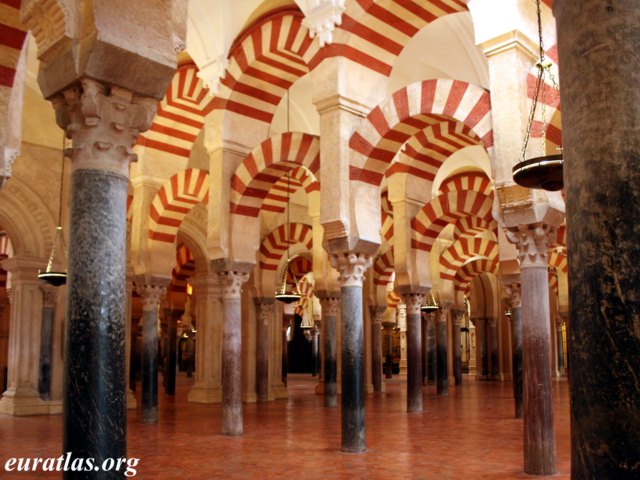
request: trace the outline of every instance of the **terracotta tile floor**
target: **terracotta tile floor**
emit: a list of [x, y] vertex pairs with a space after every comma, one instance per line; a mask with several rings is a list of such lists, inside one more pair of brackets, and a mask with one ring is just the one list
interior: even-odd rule
[[[139, 424], [138, 412], [130, 411], [128, 429], [128, 456], [140, 458], [136, 479], [397, 479], [514, 479], [527, 477], [522, 472], [523, 421], [514, 419], [510, 383], [465, 381], [463, 387], [449, 388], [449, 396], [439, 398], [428, 389], [424, 388], [424, 413], [406, 415], [405, 378], [397, 376], [387, 383], [387, 393], [367, 396], [366, 431], [368, 452], [360, 454], [347, 454], [340, 451], [340, 408], [324, 408], [322, 396], [313, 393], [316, 381], [311, 376], [291, 375], [289, 383], [291, 396], [288, 400], [259, 404], [245, 404], [244, 436], [226, 437], [220, 435], [220, 405], [191, 404], [185, 401], [192, 380], [180, 376], [176, 398], [160, 395], [160, 419], [157, 425]], [[16, 418], [0, 415], [0, 478], [59, 478], [60, 474], [32, 474], [10, 475], [3, 471], [4, 463], [10, 457], [59, 457], [61, 448], [61, 416]], [[552, 477], [532, 477], [539, 478], [569, 479], [570, 462], [568, 388], [566, 381], [554, 382], [554, 394], [558, 473]]]

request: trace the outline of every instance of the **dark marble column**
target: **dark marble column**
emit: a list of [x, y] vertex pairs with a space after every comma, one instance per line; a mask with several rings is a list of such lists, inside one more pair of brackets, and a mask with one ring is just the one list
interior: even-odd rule
[[451, 307], [451, 302], [444, 302], [436, 314], [436, 364], [437, 368], [436, 383], [438, 395], [448, 395], [448, 383], [447, 358], [448, 354], [447, 349], [447, 320]]
[[340, 298], [336, 295], [321, 297], [320, 300], [322, 311], [322, 323], [324, 327], [324, 348], [325, 352], [324, 361], [324, 405], [328, 407], [332, 407], [337, 405], [337, 360], [336, 333], [336, 321], [340, 305]]
[[158, 372], [158, 313], [160, 304], [166, 295], [166, 287], [162, 285], [146, 284], [139, 282], [138, 292], [142, 298], [143, 305], [142, 332], [142, 354], [141, 377], [141, 422], [146, 423], [157, 423]]
[[402, 294], [402, 299], [406, 306], [407, 342], [407, 412], [422, 412], [423, 407], [422, 400], [422, 350], [421, 327], [421, 308], [424, 298], [424, 294], [414, 293]]
[[362, 287], [365, 273], [371, 264], [371, 257], [365, 254], [349, 253], [331, 255], [331, 265], [339, 271], [339, 280], [341, 284], [342, 340], [342, 380], [342, 451], [355, 453], [366, 451], [365, 429], [364, 380], [364, 333]]
[[382, 392], [382, 321], [386, 310], [386, 306], [371, 305], [370, 308], [372, 323], [371, 362], [372, 368], [372, 381], [374, 389], [374, 392]]
[[254, 302], [256, 309], [256, 319], [257, 323], [256, 336], [256, 393], [258, 402], [266, 402], [269, 398], [269, 325], [274, 321], [275, 303], [275, 298], [263, 297], [261, 298], [254, 298]]
[[421, 313], [421, 345], [422, 367], [422, 383], [425, 387], [428, 383], [428, 367], [427, 344], [428, 313]]
[[515, 418], [523, 418], [523, 381], [522, 358], [522, 335], [521, 296], [520, 283], [514, 282], [505, 287], [506, 292], [509, 298], [509, 302], [511, 314], [512, 356], [513, 384], [513, 390], [515, 405]]
[[427, 340], [426, 344], [427, 352], [427, 384], [432, 385], [436, 384], [437, 368], [436, 341], [436, 313], [429, 313], [427, 316]]
[[498, 327], [496, 318], [491, 317], [487, 319], [487, 333], [488, 357], [490, 369], [489, 371], [490, 379], [494, 380], [499, 378], [498, 343]]
[[242, 399], [241, 366], [242, 342], [241, 313], [241, 287], [249, 279], [249, 273], [236, 271], [218, 272], [220, 282], [222, 286], [223, 312], [223, 344], [222, 367], [222, 434], [232, 436], [243, 434]]
[[[98, 464], [109, 458], [126, 458], [125, 324], [126, 252], [126, 205], [129, 165], [136, 158], [130, 149], [138, 133], [149, 128], [158, 101], [150, 98], [137, 98], [127, 91], [113, 85], [109, 88], [92, 80], [84, 79], [52, 100], [58, 124], [67, 129], [67, 135], [73, 139], [70, 221], [68, 260], [66, 341], [64, 387], [64, 452], [71, 452], [72, 458], [94, 458]], [[115, 472], [102, 478], [119, 478], [123, 473]], [[65, 472], [65, 478], [75, 477], [75, 472]]]
[[320, 370], [319, 368], [320, 354], [320, 326], [319, 322], [314, 322], [314, 326], [311, 333], [312, 337], [311, 344], [312, 342], [312, 353], [313, 367], [312, 376], [318, 375]]
[[461, 331], [463, 324], [465, 310], [452, 310], [453, 332], [453, 371], [456, 386], [462, 385], [462, 354]]
[[564, 375], [565, 371], [564, 358], [563, 331], [562, 327], [563, 325], [563, 321], [559, 315], [556, 319], [556, 335], [558, 372], [559, 375]]
[[395, 323], [385, 322], [383, 325], [386, 344], [385, 371], [385, 378], [390, 379], [393, 375], [393, 338]]
[[568, 369], [571, 396], [572, 474], [573, 478], [640, 478], [640, 298], [639, 294], [640, 274], [638, 232], [640, 221], [640, 137], [637, 132], [640, 115], [638, 48], [640, 44], [640, 2], [633, 0], [577, 0], [572, 2], [556, 0], [553, 9], [557, 22], [562, 88], [563, 136], [569, 267]]
[[177, 362], [177, 343], [178, 339], [177, 334], [177, 322], [181, 317], [184, 311], [180, 310], [169, 310], [167, 313], [168, 323], [169, 321], [167, 340], [167, 351], [166, 382], [165, 391], [167, 395], [175, 395]]
[[51, 362], [53, 334], [55, 312], [56, 300], [56, 292], [55, 287], [47, 286], [42, 286], [43, 298], [41, 332], [40, 353], [40, 364], [38, 384], [39, 395], [42, 400], [50, 400], [51, 378]]
[[476, 344], [479, 360], [479, 365], [476, 367], [479, 373], [476, 377], [480, 380], [486, 380], [489, 374], [487, 340], [487, 323], [485, 318], [475, 318], [474, 322], [476, 330]]
[[549, 243], [555, 238], [555, 228], [541, 224], [519, 226], [516, 230], [507, 231], [507, 237], [518, 246], [521, 274], [521, 293], [523, 365], [523, 382], [524, 388], [523, 407], [524, 429], [524, 472], [533, 475], [552, 475], [555, 471], [555, 431], [554, 433], [551, 375], [551, 343], [549, 295], [547, 264], [547, 251]]

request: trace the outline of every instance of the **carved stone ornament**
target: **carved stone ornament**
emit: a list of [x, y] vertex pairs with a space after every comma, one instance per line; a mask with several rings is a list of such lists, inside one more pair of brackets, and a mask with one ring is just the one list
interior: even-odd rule
[[341, 24], [342, 15], [345, 10], [345, 0], [309, 0], [307, 3], [307, 8], [303, 8], [305, 16], [303, 23], [309, 30], [309, 34], [310, 38], [318, 37], [320, 48], [327, 44], [331, 44], [333, 40], [333, 32], [336, 26]]
[[241, 294], [242, 285], [249, 279], [250, 273], [248, 272], [225, 271], [221, 272], [218, 272], [218, 276], [222, 289], [222, 295], [223, 299], [240, 298]]
[[55, 287], [49, 286], [40, 286], [42, 293], [43, 297], [43, 302], [42, 307], [46, 309], [53, 309], [56, 303], [57, 295]]
[[407, 315], [420, 315], [420, 309], [423, 303], [424, 299], [424, 294], [412, 293], [408, 294], [403, 294], [402, 296], [403, 302], [406, 306], [406, 311]]
[[518, 256], [521, 268], [532, 267], [547, 267], [548, 247], [554, 241], [556, 234], [556, 227], [540, 223], [531, 225], [520, 225], [515, 229], [510, 229], [505, 231], [508, 240], [518, 248]]
[[52, 99], [58, 125], [66, 131], [67, 137], [73, 139], [73, 147], [69, 149], [73, 163], [73, 169], [97, 169], [110, 171], [128, 176], [129, 163], [138, 159], [131, 149], [139, 133], [149, 129], [157, 110], [157, 100], [147, 97], [135, 97], [130, 91], [114, 86], [109, 88], [93, 79], [83, 78], [81, 82], [66, 90], [62, 94]]
[[274, 318], [275, 306], [275, 299], [256, 299], [255, 303], [258, 322], [262, 324], [268, 324], [270, 320]]
[[448, 301], [444, 301], [443, 303], [442, 301], [440, 308], [437, 313], [436, 316], [436, 323], [444, 322], [446, 323], [449, 313], [453, 305], [452, 302]]
[[340, 298], [336, 297], [320, 297], [320, 303], [322, 310], [323, 316], [328, 317], [337, 317], [338, 313], [340, 309]]
[[371, 317], [372, 324], [380, 326], [384, 318], [384, 315], [386, 311], [386, 306], [382, 305], [372, 305], [368, 308], [370, 309]]
[[521, 286], [519, 282], [515, 282], [504, 286], [504, 289], [507, 296], [511, 308], [521, 308]]
[[352, 252], [346, 253], [332, 254], [330, 258], [331, 264], [339, 273], [338, 278], [342, 286], [357, 286], [362, 287], [364, 279], [365, 273], [372, 263], [372, 257], [369, 255]]
[[143, 311], [153, 311], [157, 310], [160, 304], [166, 295], [166, 287], [157, 285], [144, 284], [137, 289], [138, 293], [142, 298], [143, 306]]

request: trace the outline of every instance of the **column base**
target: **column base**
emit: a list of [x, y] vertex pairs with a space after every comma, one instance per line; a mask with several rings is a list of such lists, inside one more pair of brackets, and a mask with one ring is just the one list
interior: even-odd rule
[[282, 384], [278, 384], [280, 385], [272, 385], [271, 387], [271, 391], [274, 397], [274, 399], [285, 399], [289, 398], [287, 387]]
[[31, 391], [20, 392], [10, 389], [5, 391], [0, 401], [0, 413], [15, 416], [42, 415], [47, 415], [51, 413], [50, 408], [50, 404], [56, 404], [61, 402], [49, 402], [43, 401], [35, 390]]
[[318, 394], [324, 394], [324, 380], [320, 380], [316, 386], [315, 389], [315, 393]]
[[455, 377], [453, 376], [449, 376], [448, 379], [448, 385], [451, 386], [455, 386]]
[[242, 402], [245, 403], [256, 403], [257, 401], [257, 395], [254, 391], [253, 393], [247, 392], [249, 393], [243, 393], [242, 398]]
[[126, 401], [127, 409], [136, 409], [137, 407], [137, 400], [135, 397], [134, 392], [129, 389], [126, 394]]
[[188, 394], [187, 399], [189, 402], [198, 403], [221, 403], [222, 399], [222, 386], [210, 386], [194, 385]]

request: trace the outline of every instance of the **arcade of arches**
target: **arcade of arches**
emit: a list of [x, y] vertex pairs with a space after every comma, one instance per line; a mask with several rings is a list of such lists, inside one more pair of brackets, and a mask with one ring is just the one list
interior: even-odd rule
[[[637, 83], [640, 7], [631, 0], [542, 0], [541, 9], [543, 47], [564, 96], [550, 86], [533, 123], [527, 154], [554, 153], [562, 146], [565, 158], [565, 188], [555, 193], [516, 186], [510, 173], [520, 154], [535, 90], [539, 44], [535, 2], [528, 0], [273, 0], [156, 1], [0, 0], [0, 180], [0, 369], [2, 422], [25, 415], [62, 414], [65, 453], [100, 459], [126, 456], [126, 421], [158, 423], [158, 395], [176, 395], [176, 380], [188, 378], [187, 404], [218, 404], [220, 432], [231, 437], [244, 434], [243, 411], [248, 403], [278, 402], [290, 395], [286, 371], [312, 371], [326, 410], [341, 405], [341, 438], [335, 446], [345, 452], [366, 452], [365, 397], [385, 394], [390, 379], [401, 379], [407, 414], [423, 412], [428, 402], [477, 380], [513, 386], [513, 412], [524, 424], [522, 471], [536, 475], [553, 474], [557, 463], [551, 390], [568, 381], [571, 398], [571, 466], [573, 478], [637, 478], [640, 462], [640, 341], [637, 251], [639, 94], [629, 86]], [[37, 281], [55, 245], [54, 270], [68, 270], [68, 284], [55, 288]], [[274, 301], [284, 275], [300, 289], [301, 299], [289, 305]], [[420, 307], [434, 300], [438, 308], [428, 312]], [[58, 223], [64, 228], [61, 242], [54, 236]]]

